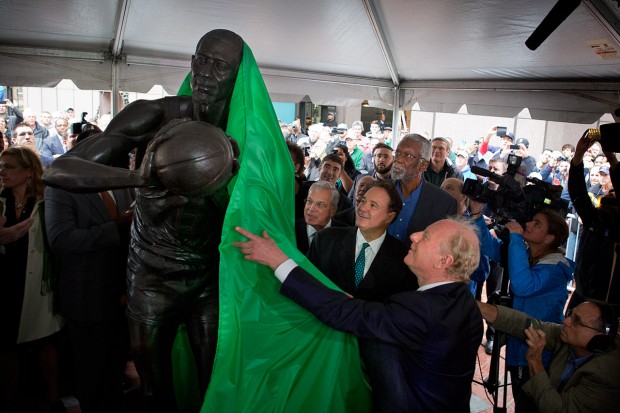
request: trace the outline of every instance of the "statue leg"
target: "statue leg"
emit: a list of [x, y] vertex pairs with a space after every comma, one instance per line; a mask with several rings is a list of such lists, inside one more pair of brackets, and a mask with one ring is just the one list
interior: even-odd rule
[[195, 304], [194, 309], [187, 325], [189, 339], [196, 361], [200, 391], [204, 395], [209, 383], [211, 377], [215, 355], [217, 342], [219, 314], [219, 293], [217, 281], [207, 286], [205, 290]]
[[140, 377], [141, 387], [144, 403], [144, 412], [176, 412], [176, 403], [173, 389], [171, 356], [172, 346], [177, 333], [178, 321], [170, 319], [165, 321], [149, 322], [133, 318], [129, 315], [129, 320], [132, 350], [137, 370]]

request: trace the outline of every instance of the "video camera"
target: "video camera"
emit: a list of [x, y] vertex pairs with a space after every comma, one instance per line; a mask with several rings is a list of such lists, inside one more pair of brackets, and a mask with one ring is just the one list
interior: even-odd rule
[[507, 172], [501, 176], [481, 167], [471, 166], [471, 172], [486, 177], [491, 181], [498, 184], [497, 190], [491, 189], [487, 183], [482, 183], [474, 179], [467, 179], [464, 184], [462, 193], [476, 201], [488, 204], [494, 214], [494, 220], [496, 224], [503, 225], [513, 218], [522, 225], [529, 221], [540, 207], [548, 207], [566, 217], [568, 210], [568, 201], [561, 199], [562, 187], [558, 185], [553, 185], [535, 178], [525, 178], [531, 184], [521, 188], [519, 182], [515, 179], [515, 175], [519, 168], [522, 158], [516, 155], [509, 155], [507, 160], [508, 166]]

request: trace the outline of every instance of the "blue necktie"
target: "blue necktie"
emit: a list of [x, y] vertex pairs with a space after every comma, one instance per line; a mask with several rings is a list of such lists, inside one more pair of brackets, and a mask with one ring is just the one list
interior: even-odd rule
[[365, 264], [365, 250], [369, 247], [369, 243], [363, 243], [361, 250], [356, 260], [355, 265], [355, 287], [357, 288], [363, 279]]

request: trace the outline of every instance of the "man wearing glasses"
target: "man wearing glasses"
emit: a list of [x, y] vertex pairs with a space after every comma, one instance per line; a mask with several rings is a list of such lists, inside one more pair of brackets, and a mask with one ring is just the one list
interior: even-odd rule
[[325, 181], [316, 181], [310, 188], [305, 202], [303, 218], [295, 221], [295, 228], [297, 247], [302, 253], [306, 254], [313, 239], [318, 232], [327, 227], [342, 227], [347, 226], [343, 222], [333, 219], [336, 212], [340, 195], [338, 190], [330, 183]]
[[[521, 389], [534, 401], [540, 412], [572, 411], [595, 412], [617, 412], [617, 395], [620, 390], [620, 349], [618, 345], [618, 317], [607, 303], [588, 301], [576, 306], [562, 324], [550, 323], [531, 320], [527, 314], [504, 307], [478, 302], [483, 318], [497, 329], [505, 332], [527, 342], [529, 348], [526, 355], [531, 377]], [[553, 355], [549, 371], [545, 371], [542, 361], [542, 348], [551, 350]]]
[[403, 242], [408, 248], [411, 244], [410, 234], [425, 230], [427, 226], [439, 220], [456, 214], [457, 208], [456, 200], [446, 192], [435, 186], [425, 181], [423, 175], [430, 162], [431, 152], [431, 142], [420, 134], [406, 134], [399, 143], [394, 155], [394, 161], [391, 171], [392, 180], [395, 180], [396, 188], [403, 202], [402, 210], [388, 228], [388, 233]]

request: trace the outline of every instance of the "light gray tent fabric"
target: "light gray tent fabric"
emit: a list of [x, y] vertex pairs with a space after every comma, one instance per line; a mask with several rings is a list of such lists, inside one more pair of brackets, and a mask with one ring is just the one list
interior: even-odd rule
[[[88, 0], [2, 0], [0, 8], [0, 84], [20, 86], [53, 86], [64, 78], [72, 79], [80, 89], [147, 92], [156, 83], [174, 94], [189, 69], [190, 59], [198, 39], [211, 29], [226, 28], [241, 35], [253, 51], [274, 101], [299, 101], [307, 95], [314, 103], [358, 107], [364, 99], [374, 106], [392, 109], [394, 104], [407, 109], [417, 102], [423, 110], [455, 112], [465, 103], [472, 114], [514, 116], [526, 106], [535, 119], [591, 123], [620, 106], [620, 54], [619, 35], [593, 11], [593, 1], [584, 1], [535, 52], [523, 44], [554, 4], [556, 0], [518, 0], [507, 2], [492, 0], [238, 0], [234, 1]], [[601, 0], [618, 9], [614, 0]], [[606, 52], [596, 45], [607, 44]]]

